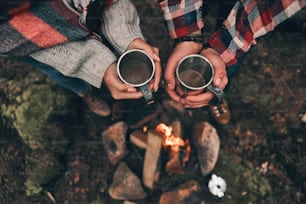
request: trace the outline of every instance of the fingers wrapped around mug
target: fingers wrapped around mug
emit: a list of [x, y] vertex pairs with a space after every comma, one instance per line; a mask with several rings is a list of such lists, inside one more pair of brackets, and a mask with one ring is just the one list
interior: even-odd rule
[[[154, 81], [154, 77], [156, 72], [156, 65], [153, 60], [144, 50], [138, 49], [131, 49], [122, 54], [119, 58], [117, 64], [117, 72], [118, 76], [122, 82], [129, 86], [134, 87], [141, 91], [145, 100], [149, 104], [154, 102], [154, 98], [151, 90], [153, 86], [150, 86], [151, 82]], [[157, 74], [160, 75], [160, 73]]]
[[119, 79], [117, 72], [117, 67], [116, 63], [114, 63], [109, 66], [104, 74], [103, 79], [103, 81], [109, 90], [112, 97], [117, 100], [126, 99], [137, 99], [143, 97], [142, 93], [139, 91], [134, 87], [124, 83]]
[[[184, 98], [180, 101], [188, 107], [192, 107], [195, 108], [207, 105], [211, 99], [213, 94], [217, 100], [216, 99], [216, 103], [221, 102], [224, 96], [223, 90], [219, 87], [214, 85], [213, 83], [215, 75], [215, 69], [213, 65], [209, 59], [199, 54], [192, 54], [183, 58], [179, 63], [176, 69], [176, 75], [177, 83], [176, 92]], [[212, 94], [204, 94], [209, 91]]]
[[190, 41], [184, 41], [186, 42], [181, 42], [176, 45], [173, 51], [169, 57], [167, 61], [167, 64], [165, 69], [164, 74], [165, 89], [170, 97], [174, 100], [179, 102], [182, 98], [184, 95], [177, 87], [179, 86], [179, 82], [177, 81], [176, 70], [179, 63], [184, 57], [194, 54], [198, 53], [201, 49], [201, 44]]
[[200, 54], [209, 60], [210, 62], [214, 68], [214, 72], [213, 83], [215, 86], [220, 88], [223, 89], [225, 88], [228, 82], [227, 74], [226, 70], [226, 66], [223, 60], [220, 56], [215, 50], [211, 48], [206, 48], [208, 49], [203, 49]]

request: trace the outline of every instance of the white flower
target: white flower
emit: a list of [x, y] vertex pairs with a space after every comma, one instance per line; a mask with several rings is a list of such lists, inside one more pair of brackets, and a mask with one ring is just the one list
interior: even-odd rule
[[217, 176], [214, 174], [213, 174], [208, 184], [209, 191], [214, 195], [219, 197], [220, 198], [224, 196], [224, 192], [226, 191], [227, 186], [225, 180], [221, 177]]

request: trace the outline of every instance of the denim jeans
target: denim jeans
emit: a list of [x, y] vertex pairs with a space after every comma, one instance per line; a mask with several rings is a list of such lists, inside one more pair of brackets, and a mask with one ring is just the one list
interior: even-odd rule
[[92, 87], [89, 84], [82, 80], [78, 78], [74, 78], [66, 76], [61, 73], [54, 68], [46, 64], [44, 64], [30, 57], [26, 56], [27, 57], [21, 57], [17, 58], [20, 59], [25, 62], [29, 63], [35, 66], [47, 76], [61, 86], [81, 96], [82, 96], [91, 91]]

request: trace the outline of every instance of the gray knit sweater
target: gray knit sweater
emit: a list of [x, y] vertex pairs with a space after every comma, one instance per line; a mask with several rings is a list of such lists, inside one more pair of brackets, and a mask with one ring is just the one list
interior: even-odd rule
[[[31, 55], [32, 58], [45, 64], [47, 64], [53, 67], [66, 76], [79, 78], [85, 81], [95, 87], [100, 88], [101, 86], [104, 74], [109, 65], [115, 62], [116, 58], [109, 48], [96, 39], [89, 39], [84, 41], [70, 42], [36, 52]], [[104, 11], [103, 18], [102, 31], [106, 38], [111, 44], [116, 51], [120, 54], [126, 50], [131, 41], [137, 38], [144, 39], [139, 24], [139, 17], [135, 6], [128, 0], [117, 0], [108, 8]]]

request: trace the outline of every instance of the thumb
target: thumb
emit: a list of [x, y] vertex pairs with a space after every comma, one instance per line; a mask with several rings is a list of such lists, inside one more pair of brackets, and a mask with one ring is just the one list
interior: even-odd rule
[[223, 78], [221, 78], [217, 76], [217, 77], [214, 78], [213, 83], [215, 86], [219, 87], [221, 85], [222, 79]]

